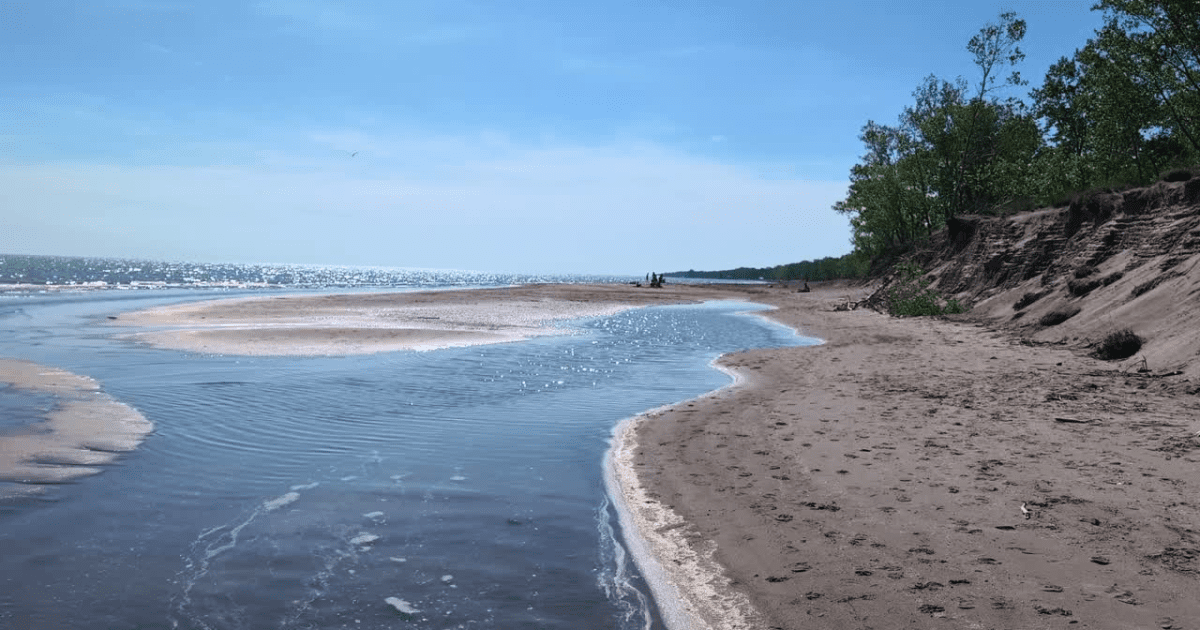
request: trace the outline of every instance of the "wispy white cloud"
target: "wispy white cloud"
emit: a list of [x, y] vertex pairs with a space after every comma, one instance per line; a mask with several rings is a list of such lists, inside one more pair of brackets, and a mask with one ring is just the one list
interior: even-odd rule
[[[644, 273], [647, 269], [704, 268], [773, 264], [845, 252], [847, 239], [844, 221], [827, 208], [844, 194], [845, 183], [766, 178], [751, 170], [683, 154], [653, 144], [632, 142], [606, 146], [527, 146], [496, 134], [454, 137], [369, 135], [358, 132], [312, 133], [310, 152], [241, 166], [124, 166], [93, 164], [0, 165], [0, 187], [9, 206], [23, 208], [15, 228], [0, 236], [0, 251], [38, 251], [89, 255], [168, 256], [218, 260], [255, 260], [466, 268], [492, 270]], [[355, 158], [333, 152], [345, 147], [361, 151]]]

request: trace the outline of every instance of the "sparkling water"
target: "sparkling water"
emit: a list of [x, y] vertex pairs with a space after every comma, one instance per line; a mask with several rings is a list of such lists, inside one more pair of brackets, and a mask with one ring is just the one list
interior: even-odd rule
[[[109, 315], [162, 303], [243, 293], [196, 289], [7, 295], [0, 303], [0, 356], [27, 359], [94, 377], [110, 395], [136, 408], [157, 425], [145, 442], [100, 474], [49, 488], [40, 496], [0, 502], [0, 627], [27, 628], [647, 628], [659, 626], [653, 603], [625, 553], [603, 484], [602, 462], [612, 427], [624, 417], [721, 387], [729, 378], [709, 365], [717, 355], [740, 349], [805, 343], [790, 330], [743, 313], [754, 306], [730, 302], [645, 308], [612, 317], [577, 322], [572, 335], [490, 346], [330, 358], [216, 356], [148, 348], [114, 337], [122, 329], [99, 325]], [[24, 419], [47, 408], [47, 399], [0, 389], [1, 407]]]

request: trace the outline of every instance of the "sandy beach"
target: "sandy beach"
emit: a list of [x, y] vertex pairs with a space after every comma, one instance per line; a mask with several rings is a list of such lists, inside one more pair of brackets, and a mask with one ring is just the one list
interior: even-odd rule
[[866, 310], [834, 311], [852, 290], [833, 288], [802, 294], [776, 289], [748, 289], [746, 299], [779, 306], [768, 316], [826, 341], [822, 346], [755, 351], [722, 358], [722, 365], [746, 377], [743, 385], [656, 412], [636, 424], [635, 478], [650, 501], [639, 509], [665, 515], [667, 531], [726, 568], [727, 589], [746, 595], [754, 608], [743, 628], [1189, 628], [1200, 618], [1200, 600], [1195, 597], [1200, 560], [1200, 517], [1194, 487], [1200, 455], [1200, 402], [1187, 379], [1131, 373], [1056, 345], [1033, 345], [969, 322], [893, 318]]
[[801, 294], [782, 286], [649, 288], [561, 285], [478, 291], [280, 298], [202, 303], [120, 316], [115, 324], [150, 326], [135, 339], [163, 347], [205, 352], [331, 354], [506, 341], [554, 332], [557, 319], [603, 315], [650, 304], [736, 299], [774, 305], [766, 316], [826, 342], [820, 346], [752, 351], [724, 357], [719, 364], [739, 376], [738, 386], [639, 416], [618, 433], [612, 460], [638, 547], [658, 561], [656, 592], [667, 608], [681, 611], [673, 629], [694, 623], [714, 628], [1188, 628], [1200, 617], [1195, 585], [1200, 565], [1200, 518], [1193, 485], [1200, 456], [1200, 400], [1187, 377], [1128, 372], [1057, 345], [1033, 343], [964, 320], [896, 319], [866, 310], [834, 310], [839, 303], [863, 297], [865, 289], [833, 286]]

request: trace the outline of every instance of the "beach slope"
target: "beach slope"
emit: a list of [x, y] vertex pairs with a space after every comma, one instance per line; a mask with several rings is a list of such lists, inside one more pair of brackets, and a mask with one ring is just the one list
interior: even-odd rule
[[655, 510], [679, 540], [725, 567], [722, 583], [750, 599], [761, 628], [926, 628], [938, 624], [959, 628], [1065, 628], [1076, 621], [1090, 628], [1182, 628], [1200, 618], [1200, 601], [1194, 596], [1200, 567], [1200, 507], [1194, 499], [1200, 452], [1200, 406], [1194, 386], [1180, 376], [1128, 372], [1057, 345], [1038, 345], [964, 321], [892, 318], [867, 310], [837, 311], [837, 305], [859, 298], [846, 289], [826, 288], [805, 295], [778, 289], [747, 289], [746, 299], [778, 306], [768, 316], [827, 342], [819, 346], [751, 351], [721, 358], [722, 365], [744, 376], [744, 385], [644, 416], [634, 427], [631, 462], [644, 493], [637, 510]]

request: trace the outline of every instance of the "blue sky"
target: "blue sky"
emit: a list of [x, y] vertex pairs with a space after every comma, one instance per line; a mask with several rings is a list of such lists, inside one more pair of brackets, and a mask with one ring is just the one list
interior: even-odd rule
[[977, 78], [965, 42], [1003, 10], [1014, 10], [1029, 23], [1022, 73], [1035, 87], [1050, 64], [1083, 45], [1103, 19], [1086, 1], [938, 2], [701, 2], [269, 0], [258, 2], [118, 0], [15, 0], [0, 7], [0, 252], [222, 262], [276, 262], [468, 269], [519, 272], [616, 273], [764, 266], [847, 253], [849, 226], [829, 207], [845, 195], [849, 171], [862, 152], [858, 131], [870, 119], [892, 124], [924, 76]]

